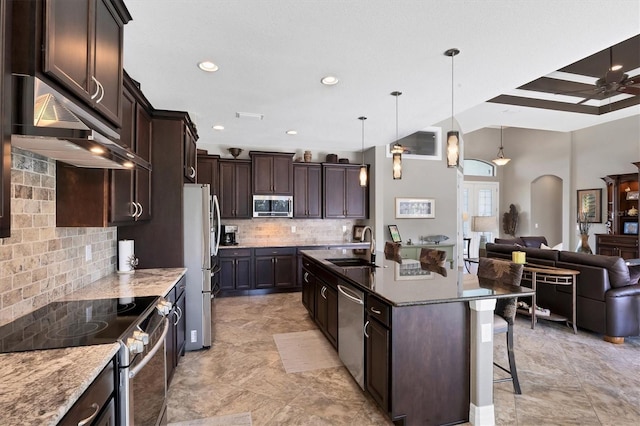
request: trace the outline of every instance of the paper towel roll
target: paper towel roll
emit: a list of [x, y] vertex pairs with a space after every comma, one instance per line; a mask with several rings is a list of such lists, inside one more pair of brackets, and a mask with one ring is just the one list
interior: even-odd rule
[[133, 273], [133, 267], [135, 263], [134, 244], [134, 240], [120, 240], [118, 243], [118, 272], [123, 273]]

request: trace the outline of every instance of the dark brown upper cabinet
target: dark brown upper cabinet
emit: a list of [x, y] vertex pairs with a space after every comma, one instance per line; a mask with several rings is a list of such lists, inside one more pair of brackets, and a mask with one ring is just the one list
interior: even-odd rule
[[251, 165], [250, 161], [244, 160], [219, 160], [219, 199], [221, 215], [222, 219], [231, 218], [236, 219], [252, 217], [251, 198]]
[[35, 0], [14, 2], [13, 19], [13, 48], [14, 72], [47, 77], [47, 81], [58, 83], [56, 88], [73, 95], [116, 127], [120, 127], [122, 116], [123, 62], [123, 27], [131, 18], [122, 0]]
[[1, 1], [0, 4], [0, 91], [2, 95], [0, 97], [0, 238], [10, 237], [10, 192], [11, 170], [11, 141], [10, 137], [11, 121], [11, 103], [10, 52], [9, 16], [10, 12], [11, 2]]
[[253, 194], [260, 195], [293, 195], [293, 171], [292, 167], [293, 161], [293, 153], [280, 153], [262, 152], [250, 151], [250, 155], [252, 163], [253, 187]]
[[294, 218], [322, 218], [322, 170], [320, 164], [293, 163], [294, 187], [294, 193], [293, 197], [294, 207]]
[[[92, 226], [125, 225], [150, 220], [152, 211], [151, 188], [151, 171], [140, 166], [130, 169], [101, 170], [79, 168], [59, 163], [57, 171], [57, 226]], [[152, 107], [141, 91], [139, 85], [125, 73], [125, 83], [123, 87], [123, 114], [121, 134], [121, 144], [147, 161], [151, 162], [152, 140]]]
[[198, 150], [197, 157], [197, 183], [210, 185], [210, 192], [212, 196], [218, 194], [218, 184], [219, 180], [218, 173], [219, 173], [218, 169], [219, 155], [208, 155], [206, 151], [202, 150]]
[[368, 186], [363, 188], [359, 183], [359, 175], [360, 165], [356, 165], [325, 163], [323, 166], [323, 184], [324, 206], [323, 216], [326, 218], [368, 218]]

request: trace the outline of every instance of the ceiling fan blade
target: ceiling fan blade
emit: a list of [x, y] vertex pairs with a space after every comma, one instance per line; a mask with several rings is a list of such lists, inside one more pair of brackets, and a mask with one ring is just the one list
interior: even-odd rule
[[617, 90], [620, 94], [621, 93], [637, 96], [640, 96], [640, 85], [628, 85], [624, 86], [620, 86]]
[[599, 90], [595, 93], [583, 99], [579, 102], [578, 101], [577, 105], [580, 105], [592, 99], [593, 99], [599, 95], [604, 93], [607, 91], [602, 88], [603, 89]]

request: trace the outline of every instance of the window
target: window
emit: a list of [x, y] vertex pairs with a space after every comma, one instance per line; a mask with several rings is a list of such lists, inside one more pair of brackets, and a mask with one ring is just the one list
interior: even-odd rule
[[[436, 160], [441, 160], [441, 129], [434, 127], [428, 127], [398, 140], [397, 142], [403, 146], [404, 151], [401, 157], [409, 159]], [[392, 156], [392, 144], [387, 144], [387, 158]]]
[[492, 163], [487, 161], [475, 159], [464, 159], [464, 172], [465, 176], [477, 176], [492, 177], [496, 176], [496, 166]]

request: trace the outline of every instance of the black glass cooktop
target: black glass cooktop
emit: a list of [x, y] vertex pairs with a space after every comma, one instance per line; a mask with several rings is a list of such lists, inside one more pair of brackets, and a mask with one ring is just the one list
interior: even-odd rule
[[116, 342], [132, 324], [136, 323], [147, 308], [156, 302], [158, 296], [139, 297], [53, 302], [10, 323], [0, 327], [0, 353], [19, 352], [24, 351], [104, 344]]

